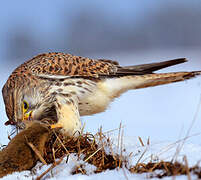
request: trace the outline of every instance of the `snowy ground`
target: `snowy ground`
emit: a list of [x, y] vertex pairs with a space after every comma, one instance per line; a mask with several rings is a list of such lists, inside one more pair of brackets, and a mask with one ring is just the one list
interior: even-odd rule
[[[77, 180], [104, 179], [126, 179], [126, 177], [129, 179], [145, 179], [151, 174], [131, 174], [128, 170], [124, 169], [107, 171], [99, 174], [91, 174], [91, 172], [95, 167], [91, 165], [87, 164], [87, 168], [89, 175], [71, 175], [72, 169], [82, 161], [77, 161], [75, 156], [71, 155], [69, 159], [67, 164], [65, 158], [62, 163], [54, 168], [53, 170], [46, 175], [43, 179], [73, 179]], [[130, 164], [136, 164], [142, 154], [146, 151], [146, 152], [140, 162], [147, 162], [151, 160], [153, 161], [162, 160], [166, 161], [171, 160], [174, 155], [175, 155], [177, 144], [168, 142], [162, 143], [152, 143], [148, 146], [142, 147], [139, 142], [137, 138], [131, 138], [127, 137], [123, 139], [126, 150], [125, 154], [129, 154], [133, 152], [132, 158], [130, 160]], [[188, 159], [189, 166], [195, 165], [195, 163], [200, 158], [201, 146], [190, 143], [186, 143], [180, 153], [177, 159], [182, 162], [183, 156], [186, 155]], [[41, 164], [39, 162], [36, 168], [36, 174], [31, 174], [30, 171], [25, 171], [20, 173], [16, 173], [7, 176], [2, 179], [4, 180], [19, 179], [23, 179], [30, 180], [42, 174], [50, 165], [40, 168]], [[176, 179], [186, 179], [186, 176], [177, 176]], [[167, 177], [163, 179], [172, 179], [172, 177]], [[192, 179], [196, 178], [193, 174]]]
[[[142, 153], [143, 149], [136, 137], [139, 136], [145, 140], [150, 137], [151, 144], [148, 148], [144, 157], [148, 157], [147, 161], [150, 160], [150, 154], [152, 154], [160, 159], [168, 160], [172, 158], [176, 150], [176, 146], [175, 144], [168, 150], [161, 154], [162, 150], [168, 147], [168, 145], [173, 143], [185, 136], [194, 118], [195, 121], [189, 135], [197, 134], [187, 140], [182, 150], [180, 155], [186, 155], [190, 165], [194, 165], [201, 160], [201, 143], [200, 139], [201, 116], [201, 111], [197, 110], [200, 102], [201, 90], [201, 77], [191, 80], [157, 87], [138, 90], [128, 92], [112, 103], [109, 109], [103, 113], [88, 117], [84, 117], [82, 121], [86, 123], [86, 131], [95, 133], [100, 126], [102, 126], [104, 131], [118, 128], [120, 121], [125, 126], [124, 131], [124, 142], [127, 152], [132, 152], [137, 153], [139, 149]], [[154, 62], [181, 57], [187, 57], [190, 62], [166, 69], [160, 72], [177, 71], [201, 70], [201, 50], [169, 50], [167, 51], [160, 51], [140, 52], [112, 54], [98, 55], [88, 55], [92, 57], [114, 59], [118, 60], [123, 65]], [[88, 176], [80, 175], [69, 175], [72, 165], [75, 161], [71, 160], [66, 164], [64, 162], [53, 170], [54, 177], [53, 179], [81, 179], [109, 179], [113, 178], [118, 179], [125, 179], [125, 176], [122, 170], [118, 171], [114, 170]], [[9, 74], [16, 66], [16, 64], [7, 64], [6, 62], [2, 62], [2, 66], [0, 67], [1, 73], [0, 85], [3, 86]], [[1, 131], [0, 142], [2, 144], [8, 144], [7, 133], [10, 128], [5, 128], [4, 123], [7, 119], [5, 114], [1, 109], [0, 114], [2, 118], [0, 122]], [[30, 172], [21, 172], [6, 177], [3, 179], [31, 179]], [[134, 175], [127, 172], [126, 173], [129, 179], [141, 179], [146, 178], [146, 175]], [[133, 164], [139, 159], [140, 153], [132, 158]], [[39, 175], [48, 167], [44, 167], [36, 173]], [[3, 101], [1, 99], [0, 104], [0, 108], [4, 109]], [[176, 178], [179, 179], [187, 179], [183, 176]], [[169, 180], [173, 178], [165, 178]], [[196, 116], [196, 111], [198, 112]]]

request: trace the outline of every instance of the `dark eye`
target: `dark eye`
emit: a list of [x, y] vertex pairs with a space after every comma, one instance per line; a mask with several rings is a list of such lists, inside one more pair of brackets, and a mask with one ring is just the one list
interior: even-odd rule
[[23, 103], [23, 106], [26, 111], [28, 108], [28, 104], [25, 100]]

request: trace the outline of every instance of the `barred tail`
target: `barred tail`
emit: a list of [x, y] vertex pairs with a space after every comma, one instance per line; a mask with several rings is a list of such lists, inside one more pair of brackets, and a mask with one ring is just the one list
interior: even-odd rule
[[136, 77], [136, 85], [134, 82], [133, 85], [134, 85], [133, 88], [136, 89], [150, 87], [166, 84], [182, 81], [193, 78], [194, 77], [201, 74], [201, 71], [195, 71], [191, 72], [178, 72], [168, 73], [154, 74], [150, 74], [139, 76], [133, 77], [133, 81]]

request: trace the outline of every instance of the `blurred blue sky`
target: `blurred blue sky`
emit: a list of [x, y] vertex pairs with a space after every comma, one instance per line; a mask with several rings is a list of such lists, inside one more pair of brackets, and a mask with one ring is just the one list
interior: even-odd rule
[[51, 51], [61, 51], [70, 52], [74, 54], [85, 56], [92, 53], [110, 51], [119, 51], [145, 49], [170, 47], [201, 46], [201, 38], [199, 34], [201, 30], [201, 25], [200, 21], [201, 13], [201, 1], [197, 0], [190, 1], [186, 0], [181, 1], [177, 0], [160, 0], [162, 1], [152, 0], [148, 1], [142, 0], [130, 1], [113, 0], [109, 1], [103, 0], [99, 1], [85, 0], [86, 1], [78, 0], [64, 0], [52, 1], [44, 0], [42, 1], [38, 0], [32, 1], [21, 0], [17, 1], [2, 1], [0, 9], [0, 57], [9, 58], [23, 58], [32, 56], [42, 52]]
[[[99, 1], [85, 0], [59, 0], [55, 1], [43, 0], [30, 1], [24, 0], [13, 1], [9, 0], [1, 2], [0, 11], [0, 60], [1, 64], [0, 69], [0, 86], [2, 87], [9, 75], [19, 64], [32, 57], [40, 53], [51, 51], [60, 51], [88, 57], [99, 58], [104, 58], [117, 60], [124, 65], [153, 62], [182, 57], [187, 57], [190, 61], [187, 63], [165, 70], [165, 72], [170, 71], [197, 70], [201, 70], [201, 63], [200, 59], [201, 55], [201, 25], [200, 21], [201, 17], [201, 0], [148, 0], [130, 0], [126, 1], [118, 0], [103, 0]], [[150, 137], [155, 140], [174, 140], [179, 137], [180, 130], [183, 126], [182, 136], [189, 127], [195, 113], [199, 100], [201, 90], [200, 85], [200, 77], [186, 82], [134, 91], [128, 92], [116, 101], [112, 103], [111, 107], [106, 112], [93, 116], [84, 118], [87, 130], [94, 132], [102, 125], [105, 130], [110, 130], [118, 127], [121, 120], [126, 126], [126, 135], [135, 136]], [[2, 127], [0, 139], [0, 143], [7, 143], [7, 132], [10, 128], [5, 128], [4, 123], [7, 119], [4, 109], [4, 105], [1, 96], [0, 105], [0, 127]], [[200, 119], [201, 113], [199, 113], [194, 129], [191, 133], [201, 133], [200, 129], [201, 123]], [[193, 142], [201, 144], [199, 135]]]

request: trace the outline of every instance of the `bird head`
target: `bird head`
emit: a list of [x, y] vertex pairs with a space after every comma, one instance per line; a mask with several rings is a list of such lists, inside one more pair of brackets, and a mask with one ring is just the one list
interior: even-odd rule
[[8, 83], [6, 83], [3, 88], [2, 91], [4, 101], [7, 115], [9, 119], [9, 120], [7, 124], [16, 125], [21, 126], [25, 121], [30, 120], [40, 120], [46, 117], [50, 116], [50, 114], [54, 114], [55, 117], [56, 113], [54, 109], [53, 103], [50, 102], [51, 98], [44, 97], [44, 93], [39, 93], [39, 92], [36, 88], [30, 87], [19, 87], [17, 88], [9, 87]]

